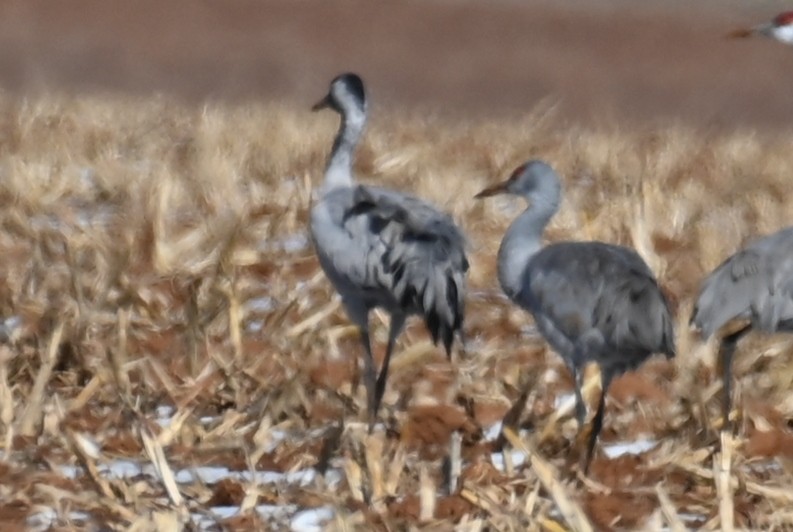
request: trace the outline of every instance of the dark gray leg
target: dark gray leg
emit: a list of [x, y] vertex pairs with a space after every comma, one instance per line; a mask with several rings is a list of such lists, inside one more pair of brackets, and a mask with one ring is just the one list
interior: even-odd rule
[[578, 425], [577, 433], [574, 440], [571, 444], [571, 451], [568, 457], [569, 465], [572, 466], [577, 459], [579, 462], [582, 455], [582, 450], [586, 436], [586, 406], [583, 398], [582, 391], [584, 376], [583, 368], [569, 362], [568, 366], [572, 373], [574, 381], [575, 407], [575, 414]]
[[368, 322], [369, 309], [358, 302], [343, 301], [343, 303], [352, 322], [358, 326], [360, 334], [360, 338], [364, 351], [364, 371], [363, 378], [367, 393], [367, 409], [369, 428], [370, 434], [373, 428], [376, 416], [376, 386], [377, 376], [370, 342]]
[[380, 406], [385, 389], [391, 356], [394, 348], [396, 339], [402, 331], [405, 321], [405, 316], [396, 314], [391, 316], [388, 340], [382, 368], [376, 382], [376, 390], [374, 406], [375, 416]]
[[730, 418], [731, 408], [731, 379], [732, 381], [731, 367], [737, 343], [750, 329], [750, 324], [736, 332], [722, 338], [719, 354], [719, 360], [722, 366], [723, 391], [722, 400], [722, 410], [724, 418], [723, 430], [731, 430], [731, 424]]
[[376, 417], [376, 386], [377, 374], [374, 364], [374, 360], [371, 348], [368, 327], [360, 331], [362, 343], [365, 351], [364, 366], [364, 378], [367, 394], [367, 408], [369, 428], [369, 432], [372, 432]]
[[[463, 360], [467, 359], [467, 344], [466, 337], [462, 329], [458, 329], [457, 333], [459, 344], [458, 354], [458, 358]], [[452, 352], [450, 349], [447, 353], [447, 359], [452, 363]]]
[[574, 366], [573, 371], [575, 394], [575, 398], [576, 402], [575, 407], [575, 413], [579, 430], [583, 429], [586, 418], [586, 409], [582, 394], [582, 391], [584, 376], [583, 368], [575, 367]]
[[587, 444], [586, 456], [584, 466], [584, 475], [588, 474], [588, 471], [597, 439], [602, 427], [607, 391], [613, 376], [611, 370], [601, 367], [601, 374], [602, 390], [597, 409], [593, 422], [592, 427]]

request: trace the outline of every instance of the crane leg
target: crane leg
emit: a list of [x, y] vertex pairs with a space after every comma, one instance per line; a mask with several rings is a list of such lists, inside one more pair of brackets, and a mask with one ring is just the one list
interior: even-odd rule
[[368, 323], [369, 310], [362, 302], [354, 300], [342, 300], [350, 320], [358, 326], [359, 330], [360, 338], [364, 351], [364, 371], [363, 378], [367, 394], [367, 409], [369, 429], [370, 434], [373, 430], [374, 425], [376, 418], [376, 384], [377, 376], [374, 359], [372, 354]]
[[584, 373], [583, 368], [573, 367], [573, 374], [575, 383], [574, 387], [575, 399], [575, 413], [578, 424], [579, 430], [583, 429], [586, 419], [586, 408], [582, 394], [582, 390], [584, 378]]
[[369, 433], [372, 433], [376, 418], [376, 370], [374, 364], [374, 359], [372, 353], [368, 327], [360, 329], [361, 341], [364, 347], [365, 354], [364, 363], [364, 378], [367, 395], [367, 403], [368, 425]]
[[[467, 359], [467, 343], [465, 335], [461, 327], [457, 332], [458, 339], [459, 343], [458, 355], [458, 359]], [[450, 349], [447, 353], [447, 358], [450, 363], [452, 362], [452, 352]]]
[[612, 379], [611, 371], [601, 368], [601, 380], [602, 386], [601, 394], [595, 416], [593, 420], [591, 429], [587, 444], [584, 466], [583, 470], [585, 475], [588, 474], [589, 467], [591, 462], [596, 441], [601, 430], [603, 421], [607, 391]]
[[575, 414], [578, 426], [578, 430], [575, 439], [572, 443], [572, 451], [568, 459], [571, 466], [576, 460], [580, 460], [583, 443], [586, 438], [586, 408], [582, 390], [585, 372], [578, 366], [571, 364], [570, 368], [573, 374], [574, 382], [575, 406]]
[[395, 344], [397, 338], [403, 329], [405, 321], [405, 316], [400, 314], [393, 314], [391, 317], [388, 339], [385, 356], [382, 367], [376, 381], [374, 406], [375, 416], [379, 409], [385, 389], [391, 357]]
[[723, 430], [729, 431], [731, 427], [730, 415], [731, 411], [731, 384], [732, 378], [731, 367], [737, 343], [750, 329], [750, 324], [739, 330], [722, 338], [719, 354], [719, 361], [722, 367], [723, 392], [722, 397], [722, 413], [724, 419]]

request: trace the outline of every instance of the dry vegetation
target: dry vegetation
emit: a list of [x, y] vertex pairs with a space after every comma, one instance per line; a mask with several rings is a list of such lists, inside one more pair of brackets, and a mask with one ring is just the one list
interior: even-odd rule
[[[336, 126], [336, 117], [278, 106], [186, 107], [167, 100], [48, 96], [22, 101], [0, 98], [1, 197], [0, 220], [0, 310], [5, 338], [0, 348], [0, 522], [4, 530], [23, 529], [31, 516], [51, 515], [55, 528], [173, 529], [215, 506], [242, 506], [241, 513], [211, 526], [230, 529], [284, 527], [289, 520], [269, 521], [251, 509], [260, 504], [293, 504], [303, 508], [331, 505], [336, 512], [329, 526], [347, 530], [360, 527], [482, 530], [487, 524], [498, 530], [721, 527], [720, 512], [745, 528], [793, 527], [791, 455], [793, 408], [790, 338], [752, 339], [743, 344], [736, 366], [742, 421], [732, 454], [732, 477], [724, 476], [716, 449], [719, 388], [710, 347], [698, 345], [686, 327], [692, 298], [701, 277], [748, 238], [793, 221], [793, 202], [789, 198], [792, 134], [770, 138], [754, 132], [699, 132], [675, 125], [652, 131], [552, 130], [546, 108], [509, 123], [450, 124], [427, 118], [376, 115], [357, 160], [361, 179], [413, 191], [449, 209], [470, 234], [472, 266], [467, 324], [469, 347], [452, 367], [415, 322], [400, 342], [381, 415], [388, 429], [367, 437], [362, 429], [363, 386], [356, 393], [358, 342], [306, 240], [306, 213]], [[555, 400], [572, 389], [560, 359], [529, 331], [530, 318], [501, 299], [494, 275], [494, 252], [518, 204], [472, 201], [475, 192], [529, 157], [543, 157], [566, 178], [566, 198], [548, 239], [599, 239], [635, 246], [654, 268], [673, 300], [678, 318], [678, 359], [656, 360], [613, 383], [602, 443], [649, 438], [661, 443], [647, 454], [595, 458], [589, 480], [576, 479], [565, 461], [576, 424], [568, 418], [549, 431]], [[483, 431], [501, 419], [525, 388], [528, 402], [515, 446], [534, 456], [530, 464], [496, 470], [490, 459], [502, 442], [485, 441]], [[235, 471], [338, 470], [336, 482], [318, 476], [305, 483], [256, 483], [234, 476], [216, 483], [174, 480], [175, 472], [203, 465], [221, 465]], [[444, 496], [442, 465], [454, 433], [462, 435], [459, 490]], [[155, 466], [152, 473], [119, 478], [107, 473], [108, 465], [121, 458]], [[173, 408], [169, 425], [156, 423], [164, 406]], [[381, 319], [374, 334], [381, 352], [386, 334]]]

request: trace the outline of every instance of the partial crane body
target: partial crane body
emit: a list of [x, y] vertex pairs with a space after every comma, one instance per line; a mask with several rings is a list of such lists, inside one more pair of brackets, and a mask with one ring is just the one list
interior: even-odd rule
[[525, 198], [530, 205], [509, 227], [501, 243], [498, 254], [498, 276], [502, 289], [511, 300], [532, 314], [539, 331], [555, 351], [561, 355], [574, 377], [577, 420], [581, 431], [584, 426], [586, 411], [581, 391], [585, 366], [592, 361], [600, 366], [602, 390], [586, 449], [584, 472], [588, 471], [596, 441], [602, 426], [607, 391], [613, 378], [636, 368], [654, 353], [662, 353], [671, 358], [675, 353], [673, 323], [668, 304], [651, 270], [640, 256], [632, 249], [600, 242], [563, 242], [542, 246], [542, 236], [545, 228], [560, 206], [562, 190], [558, 176], [550, 166], [542, 161], [532, 160], [518, 167], [508, 180], [485, 189], [475, 197], [480, 198], [507, 193]]
[[731, 367], [737, 342], [753, 329], [767, 333], [793, 332], [793, 227], [788, 227], [751, 243], [728, 258], [703, 280], [689, 323], [700, 331], [702, 337], [706, 340], [715, 334], [720, 338], [719, 360], [722, 367], [723, 389], [722, 405], [725, 427], [729, 427], [729, 416], [731, 409]]
[[793, 45], [793, 11], [786, 11], [778, 14], [770, 21], [748, 28], [739, 29], [731, 32], [728, 36], [734, 38], [745, 38], [760, 35], [771, 38], [784, 44]]
[[[689, 323], [700, 331], [702, 338], [706, 340], [715, 334], [719, 337], [719, 360], [722, 370], [723, 387], [722, 406], [725, 428], [730, 428], [731, 396], [731, 367], [738, 341], [753, 329], [768, 333], [793, 332], [793, 227], [789, 227], [755, 241], [728, 258], [711, 273], [703, 282]], [[762, 35], [793, 46], [793, 11], [785, 11], [774, 17], [771, 21], [729, 33], [730, 37], [741, 38]]]
[[[422, 317], [435, 343], [442, 341], [449, 358], [455, 336], [461, 336], [464, 318], [464, 304], [468, 266], [465, 236], [449, 216], [428, 203], [409, 195], [387, 189], [356, 184], [353, 175], [354, 152], [363, 131], [367, 115], [363, 81], [356, 74], [348, 73], [336, 77], [331, 83], [329, 92], [312, 110], [330, 108], [342, 115], [340, 128], [335, 138], [318, 199], [311, 208], [310, 232], [322, 268], [340, 295], [348, 317], [359, 329], [364, 352], [364, 381], [366, 386], [369, 430], [372, 430], [385, 389], [390, 359], [397, 339], [408, 317], [415, 314]], [[376, 372], [369, 334], [369, 313], [375, 308], [381, 308], [391, 316], [385, 356], [380, 372]]]

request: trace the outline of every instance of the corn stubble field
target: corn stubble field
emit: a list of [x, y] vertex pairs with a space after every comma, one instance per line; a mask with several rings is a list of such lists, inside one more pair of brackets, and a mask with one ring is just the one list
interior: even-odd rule
[[[48, 95], [22, 100], [1, 96], [0, 315], [4, 340], [0, 348], [0, 522], [4, 530], [41, 529], [257, 529], [322, 526], [333, 529], [510, 530], [720, 528], [720, 512], [733, 511], [737, 527], [771, 529], [793, 527], [791, 453], [793, 412], [791, 338], [751, 336], [741, 347], [737, 361], [739, 436], [731, 447], [732, 474], [726, 479], [717, 450], [720, 388], [712, 346], [701, 345], [687, 327], [692, 301], [701, 278], [751, 236], [772, 231], [793, 220], [793, 201], [788, 200], [793, 135], [742, 131], [703, 132], [672, 124], [644, 130], [552, 128], [553, 109], [541, 107], [513, 121], [464, 123], [375, 112], [357, 159], [360, 180], [412, 191], [449, 210], [469, 235], [471, 267], [466, 327], [468, 346], [449, 363], [416, 319], [399, 343], [380, 416], [386, 428], [366, 435], [364, 387], [358, 385], [359, 342], [316, 260], [305, 228], [312, 190], [319, 183], [338, 118], [282, 105], [188, 106], [164, 99]], [[569, 397], [573, 384], [561, 361], [533, 331], [529, 315], [505, 302], [495, 279], [495, 254], [505, 227], [522, 206], [515, 202], [476, 202], [472, 195], [530, 157], [541, 157], [559, 169], [567, 187], [563, 207], [548, 230], [548, 239], [595, 239], [635, 246], [656, 272], [677, 313], [678, 358], [668, 362], [659, 357], [613, 383], [600, 447], [587, 480], [577, 477], [567, 459], [577, 426], [569, 414], [555, 422], [555, 405]], [[514, 427], [521, 441], [496, 439], [493, 430], [525, 389], [528, 406]], [[461, 436], [462, 465], [457, 489], [448, 495], [443, 465], [455, 433]], [[658, 442], [650, 451], [607, 457], [603, 448], [635, 440]], [[377, 354], [382, 356], [386, 335], [384, 314], [374, 317]], [[207, 465], [227, 473], [211, 479], [197, 473]]]

